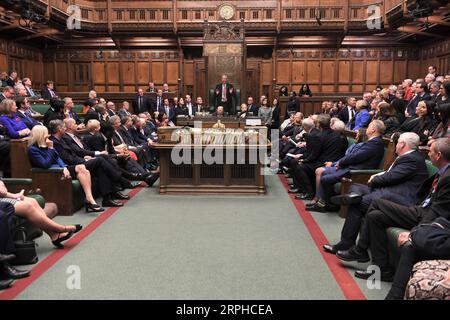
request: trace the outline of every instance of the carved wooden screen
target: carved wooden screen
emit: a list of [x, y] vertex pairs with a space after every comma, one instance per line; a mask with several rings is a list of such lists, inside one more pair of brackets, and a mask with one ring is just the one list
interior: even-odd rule
[[[245, 72], [246, 56], [244, 30], [243, 20], [239, 26], [231, 24], [227, 21], [216, 23], [205, 23], [204, 35], [203, 54], [207, 68], [207, 87], [208, 91], [206, 95], [209, 99], [209, 90], [214, 89], [217, 84], [220, 83], [221, 75], [226, 74], [229, 82], [237, 89], [239, 89], [241, 93], [245, 92]], [[209, 100], [208, 104], [213, 104]]]

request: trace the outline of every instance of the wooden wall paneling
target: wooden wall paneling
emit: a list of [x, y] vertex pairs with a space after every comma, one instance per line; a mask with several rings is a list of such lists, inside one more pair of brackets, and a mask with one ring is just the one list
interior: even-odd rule
[[0, 70], [8, 72], [9, 68], [8, 61], [8, 55], [6, 54], [0, 53]]
[[366, 73], [365, 84], [376, 84], [380, 81], [378, 81], [379, 75], [379, 63], [378, 61], [368, 60], [370, 61], [366, 61], [365, 66], [366, 64]]
[[151, 62], [152, 78], [156, 85], [161, 86], [164, 82], [164, 62], [160, 61], [154, 61], [154, 60]]
[[290, 61], [283, 60], [277, 62], [277, 82], [281, 84], [287, 84], [289, 85], [291, 81], [291, 74]]
[[407, 73], [409, 74], [406, 76], [414, 81], [418, 78], [420, 77], [423, 72], [421, 72], [421, 66], [420, 61], [416, 60], [408, 60], [407, 63]]
[[120, 91], [119, 72], [119, 62], [108, 61], [107, 64], [107, 88], [108, 92], [115, 92]]
[[68, 87], [69, 82], [68, 73], [67, 68], [68, 70], [68, 65], [67, 61], [63, 61], [65, 62], [56, 62], [56, 77], [55, 81], [59, 84], [57, 85], [67, 85]]
[[318, 90], [318, 85], [320, 85], [321, 77], [321, 63], [320, 61], [316, 61], [312, 60], [314, 61], [307, 61], [307, 77], [306, 81], [310, 86], [313, 85], [317, 85], [315, 86]]
[[56, 79], [55, 78], [54, 62], [53, 64], [53, 62], [44, 62], [44, 77], [45, 81], [52, 80]]
[[137, 73], [136, 71], [137, 77], [137, 83], [139, 83], [141, 85], [145, 85], [145, 87], [147, 87], [149, 82], [150, 82], [150, 63], [147, 61], [144, 62], [142, 61], [136, 63], [137, 67]]
[[380, 74], [379, 84], [385, 86], [389, 86], [389, 85], [394, 83], [394, 65], [393, 61], [380, 61], [379, 66], [379, 76]]
[[128, 86], [132, 85], [133, 86], [133, 88], [136, 83], [135, 70], [135, 65], [136, 65], [134, 61], [131, 62], [127, 61], [121, 61], [121, 66], [123, 77], [123, 82], [124, 86]]
[[329, 60], [331, 61], [322, 61], [321, 64], [321, 75], [322, 73], [321, 79], [322, 85], [326, 84], [328, 85], [333, 84], [334, 86], [335, 80], [335, 69], [336, 63], [333, 59], [333, 61]]
[[358, 84], [362, 84], [364, 81], [363, 76], [364, 78], [364, 61], [358, 61], [352, 60], [351, 63], [351, 82], [352, 86], [351, 91], [354, 92], [353, 86]]
[[351, 62], [348, 60], [340, 60], [337, 65], [337, 81], [338, 85], [337, 88], [338, 92], [349, 92], [350, 90], [349, 83], [350, 85], [350, 70]]
[[394, 62], [394, 69], [393, 73], [394, 79], [394, 83], [398, 84], [402, 83], [402, 81], [408, 77], [407, 70], [407, 61], [405, 60], [397, 60], [395, 61]]
[[305, 83], [306, 79], [305, 74], [305, 63], [304, 61], [294, 60], [292, 63], [292, 83], [299, 84]]
[[179, 63], [174, 61], [166, 61], [166, 80], [168, 84], [172, 86], [177, 84], [179, 77]]

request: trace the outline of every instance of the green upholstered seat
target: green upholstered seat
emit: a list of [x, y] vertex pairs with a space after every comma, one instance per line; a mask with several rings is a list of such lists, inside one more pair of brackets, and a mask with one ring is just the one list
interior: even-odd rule
[[32, 104], [31, 106], [34, 111], [38, 112], [43, 115], [44, 115], [49, 108], [50, 108], [49, 104], [42, 104], [36, 103], [38, 104]]
[[[388, 242], [390, 261], [393, 266], [396, 266], [400, 257], [400, 249], [397, 244], [398, 237], [401, 232], [406, 232], [410, 230], [408, 230], [400, 228], [389, 228], [385, 231], [387, 232]], [[428, 172], [429, 177], [433, 176], [438, 170], [432, 163], [430, 160], [425, 160]]]

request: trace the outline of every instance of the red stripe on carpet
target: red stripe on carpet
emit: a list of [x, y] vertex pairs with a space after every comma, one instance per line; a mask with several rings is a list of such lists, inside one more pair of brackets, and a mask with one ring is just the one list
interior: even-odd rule
[[[31, 275], [28, 277], [20, 280], [16, 280], [12, 287], [1, 292], [0, 293], [0, 300], [9, 300], [14, 299], [55, 264], [63, 257], [79, 244], [82, 240], [86, 238], [98, 228], [109, 218], [122, 207], [111, 207], [101, 214], [78, 233], [70, 239], [64, 243], [64, 249], [57, 249], [34, 267], [31, 271]], [[128, 195], [132, 198], [144, 188], [137, 188], [130, 191]]]
[[[328, 244], [329, 242], [323, 233], [319, 226], [310, 213], [306, 209], [303, 201], [296, 200], [294, 194], [289, 194], [289, 195], [299, 214], [306, 226], [317, 247], [328, 266], [332, 274], [347, 300], [366, 300], [365, 296], [358, 285], [350, 274], [341, 264], [340, 260], [334, 255], [327, 253], [323, 250], [323, 245]], [[288, 190], [288, 186], [287, 179], [281, 174], [279, 177], [286, 190]]]

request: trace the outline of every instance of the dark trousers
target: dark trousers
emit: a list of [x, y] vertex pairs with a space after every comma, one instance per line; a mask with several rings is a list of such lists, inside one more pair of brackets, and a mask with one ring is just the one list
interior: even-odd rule
[[14, 215], [15, 210], [13, 205], [9, 203], [0, 201], [0, 254], [7, 254], [14, 253], [15, 249], [11, 233], [10, 226], [13, 213]]
[[116, 184], [120, 182], [121, 178], [121, 174], [120, 170], [116, 170], [113, 165], [102, 157], [97, 157], [85, 162], [86, 169], [90, 171], [93, 182], [94, 189], [95, 193], [100, 195], [105, 196], [117, 191]]
[[4, 177], [9, 177], [11, 176], [10, 155], [10, 142], [8, 141], [0, 141], [0, 171], [2, 171]]
[[346, 244], [352, 245], [355, 244], [358, 234], [361, 230], [358, 246], [367, 250], [369, 246], [369, 237], [367, 227], [367, 225], [363, 224], [363, 220], [373, 200], [382, 198], [390, 200], [398, 204], [407, 205], [412, 205], [413, 203], [401, 195], [393, 193], [389, 193], [389, 191], [385, 189], [378, 189], [372, 190], [367, 185], [359, 184], [352, 184], [349, 191], [351, 193], [357, 193], [363, 195], [361, 203], [349, 206], [347, 215], [341, 234], [341, 241]]
[[334, 195], [335, 195], [334, 189], [334, 185], [337, 183], [341, 182], [341, 179], [347, 175], [349, 171], [348, 169], [339, 169], [341, 170], [330, 171], [326, 171], [322, 173], [320, 180], [320, 191], [322, 196], [325, 203], [330, 204], [330, 198]]
[[323, 164], [321, 163], [299, 163], [295, 168], [293, 178], [294, 186], [304, 193], [309, 193], [307, 194], [313, 195], [315, 191], [315, 170]]
[[418, 207], [414, 206], [410, 206], [410, 207], [397, 204], [391, 201], [383, 199], [376, 199], [378, 200], [373, 200], [369, 209], [366, 220], [368, 233], [370, 240], [370, 246], [372, 257], [372, 262], [380, 267], [381, 269], [388, 268], [389, 264], [388, 257], [388, 241], [386, 231], [387, 228], [392, 227], [404, 228], [410, 230], [421, 222], [421, 218], [418, 212]]
[[393, 283], [387, 297], [391, 299], [403, 299], [408, 281], [409, 281], [411, 273], [415, 263], [426, 260], [445, 259], [450, 259], [450, 252], [448, 256], [438, 256], [430, 254], [426, 255], [420, 254], [416, 251], [414, 246], [408, 241], [401, 249], [401, 254], [399, 264], [395, 274]]

